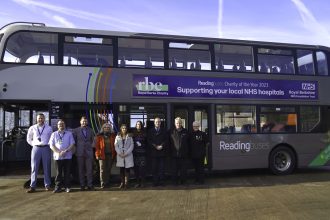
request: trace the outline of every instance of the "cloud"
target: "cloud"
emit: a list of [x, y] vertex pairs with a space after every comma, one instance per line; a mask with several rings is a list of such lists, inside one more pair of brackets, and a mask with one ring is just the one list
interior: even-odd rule
[[63, 17], [57, 15], [53, 15], [52, 18], [56, 21], [61, 24], [65, 27], [71, 28], [75, 28], [75, 25], [67, 20]]
[[223, 28], [222, 30], [223, 22], [223, 8], [224, 10], [223, 4], [224, 0], [219, 0], [219, 7], [218, 22], [218, 36], [219, 38], [223, 37]]
[[154, 26], [141, 24], [142, 23], [133, 22], [113, 17], [107, 15], [99, 14], [88, 12], [81, 10], [72, 9], [43, 2], [34, 0], [11, 0], [19, 4], [26, 7], [35, 7], [45, 9], [65, 15], [81, 19], [90, 21], [96, 23], [109, 26], [115, 28], [119, 30], [131, 31], [136, 30], [136, 26], [142, 29], [148, 29], [152, 28], [159, 32], [168, 32], [173, 30], [158, 28]]
[[308, 30], [317, 38], [328, 43], [325, 44], [329, 45], [330, 43], [330, 34], [328, 30], [320, 23], [317, 20], [312, 13], [305, 5], [301, 0], [291, 0], [292, 2], [295, 6], [299, 13], [305, 27]]
[[10, 14], [5, 12], [0, 12], [0, 16], [10, 16]]

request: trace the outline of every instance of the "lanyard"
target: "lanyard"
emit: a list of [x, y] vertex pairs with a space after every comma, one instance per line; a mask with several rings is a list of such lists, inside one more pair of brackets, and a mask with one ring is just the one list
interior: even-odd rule
[[41, 132], [40, 133], [39, 126], [37, 126], [37, 128], [40, 138], [42, 134], [43, 133], [45, 126], [46, 125], [44, 125]]
[[37, 125], [37, 130], [39, 135], [38, 139], [40, 143], [41, 141], [41, 137], [45, 127], [45, 125], [44, 125], [41, 132], [40, 131], [38, 126]]
[[60, 131], [59, 133], [58, 131], [58, 135], [60, 139], [61, 144], [63, 142], [63, 138], [65, 134], [65, 131], [61, 137]]

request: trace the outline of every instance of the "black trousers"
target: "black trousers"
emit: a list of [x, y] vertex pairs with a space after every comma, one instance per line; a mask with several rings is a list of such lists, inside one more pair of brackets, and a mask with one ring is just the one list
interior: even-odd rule
[[[123, 183], [127, 182], [129, 177], [130, 172], [130, 168], [120, 167], [120, 173], [121, 179], [121, 183]], [[126, 177], [126, 181], [125, 180]]]
[[154, 185], [163, 184], [164, 182], [164, 164], [165, 158], [163, 157], [153, 157], [152, 160], [152, 167], [153, 183]]
[[187, 161], [185, 158], [181, 158], [175, 157], [173, 158], [172, 159], [172, 179], [174, 184], [179, 184], [177, 183], [185, 184], [187, 179]]
[[195, 182], [204, 183], [204, 157], [200, 158], [193, 158], [192, 161], [195, 171]]
[[[60, 187], [70, 188], [71, 186], [71, 159], [64, 159], [62, 160], [55, 160], [55, 162], [57, 173], [55, 180], [56, 187], [62, 188]], [[63, 175], [64, 173], [64, 177], [63, 179]]]

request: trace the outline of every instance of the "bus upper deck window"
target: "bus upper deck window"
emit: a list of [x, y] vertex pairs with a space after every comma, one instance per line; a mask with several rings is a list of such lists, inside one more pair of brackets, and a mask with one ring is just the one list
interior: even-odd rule
[[159, 40], [144, 39], [126, 38], [118, 38], [118, 66], [121, 68], [147, 68], [160, 69], [164, 68], [164, 58], [163, 41]]
[[318, 71], [318, 75], [324, 75], [324, 76], [328, 75], [327, 58], [325, 53], [321, 51], [317, 51], [316, 53], [317, 63]]
[[17, 32], [10, 37], [6, 45], [5, 54], [3, 60], [4, 62], [13, 63], [22, 63], [45, 64], [58, 64], [58, 40], [57, 34], [46, 33], [32, 32]]
[[288, 50], [276, 48], [258, 48], [257, 53], [258, 62], [259, 70], [260, 73], [284, 74], [293, 74], [295, 73], [294, 68], [294, 63], [293, 54], [291, 50]]
[[223, 71], [244, 72], [254, 72], [252, 47], [250, 46], [235, 45], [225, 44], [216, 44], [214, 45], [215, 55], [215, 69], [219, 71]]
[[297, 50], [297, 58], [298, 70], [299, 74], [304, 75], [314, 75], [315, 73], [314, 69], [313, 52], [310, 50]]
[[63, 63], [64, 65], [89, 66], [100, 66], [104, 67], [113, 66], [113, 47], [111, 38], [106, 38], [90, 36], [65, 36], [64, 50]]
[[205, 44], [188, 43], [176, 42], [170, 42], [169, 45], [169, 67], [172, 69], [178, 69], [201, 70], [211, 70], [211, 58], [209, 49], [209, 45]]

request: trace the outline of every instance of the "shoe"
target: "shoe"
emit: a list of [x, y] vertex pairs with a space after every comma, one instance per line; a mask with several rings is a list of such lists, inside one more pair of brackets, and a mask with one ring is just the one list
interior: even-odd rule
[[49, 186], [45, 186], [45, 191], [51, 191], [51, 187]]
[[65, 191], [65, 192], [69, 193], [71, 191], [70, 188], [66, 188]]
[[35, 188], [31, 187], [25, 192], [28, 193], [34, 193], [36, 191]]
[[85, 186], [81, 186], [80, 189], [80, 191], [85, 191]]
[[53, 193], [60, 193], [62, 191], [61, 188], [57, 187], [53, 190]]
[[139, 183], [135, 185], [134, 188], [138, 188], [141, 187], [141, 184]]
[[89, 191], [94, 191], [94, 187], [92, 186], [88, 186], [87, 189]]
[[124, 182], [123, 184], [122, 182], [119, 187], [119, 189], [123, 189], [125, 186]]

